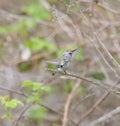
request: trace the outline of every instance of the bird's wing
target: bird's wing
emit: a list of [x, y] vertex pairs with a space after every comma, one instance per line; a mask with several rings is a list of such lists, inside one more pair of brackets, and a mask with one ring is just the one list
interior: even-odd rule
[[60, 59], [55, 59], [51, 60], [46, 60], [45, 62], [49, 64], [53, 64], [58, 65], [60, 64]]

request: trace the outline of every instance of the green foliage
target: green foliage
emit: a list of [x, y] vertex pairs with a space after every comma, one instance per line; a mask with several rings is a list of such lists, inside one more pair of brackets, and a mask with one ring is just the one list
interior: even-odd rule
[[5, 27], [1, 26], [0, 27], [0, 33], [9, 33], [15, 31], [14, 26], [3, 26]]
[[[65, 84], [64, 87], [65, 92], [70, 93], [72, 90], [75, 84], [75, 83], [71, 81], [71, 82]], [[78, 89], [78, 92], [81, 94], [83, 94], [85, 91], [84, 87], [82, 86], [81, 85]]]
[[16, 99], [11, 99], [9, 98], [11, 97], [7, 96], [2, 97], [4, 96], [0, 96], [0, 101], [3, 106], [7, 109], [13, 109], [17, 107], [19, 105], [23, 106], [24, 104], [20, 101]]
[[46, 0], [50, 3], [53, 4], [57, 3], [58, 0]]
[[41, 51], [48, 50], [54, 52], [56, 49], [55, 43], [54, 45], [53, 43], [48, 41], [47, 39], [43, 38], [32, 38], [34, 39], [25, 41], [25, 46], [29, 48], [34, 51], [39, 51], [37, 50]]
[[19, 27], [23, 30], [24, 29], [25, 30], [29, 30], [35, 27], [37, 23], [37, 21], [32, 19], [26, 19], [28, 18], [24, 19], [25, 18], [21, 19], [19, 25], [20, 23]]
[[41, 5], [43, 4], [37, 3], [33, 3], [31, 4], [27, 7], [24, 9], [24, 12], [28, 14], [30, 16], [36, 19], [43, 20], [51, 20], [52, 17], [50, 11], [49, 11], [43, 6]]
[[36, 24], [37, 26], [37, 21], [34, 19], [28, 19], [30, 18], [26, 19], [28, 18], [24, 19], [26, 18], [21, 18], [18, 23], [15, 27], [17, 28], [16, 32], [22, 32], [26, 33], [30, 31], [35, 28]]
[[27, 19], [26, 17], [26, 19], [22, 18], [19, 20], [20, 21], [15, 24], [13, 24], [6, 26], [0, 26], [0, 33], [11, 33], [25, 31], [23, 32], [28, 31], [29, 31], [35, 27], [37, 23], [36, 20], [31, 19]]
[[67, 50], [65, 49], [60, 49], [58, 53], [57, 52], [57, 57], [60, 58], [62, 57], [62, 54]]
[[34, 82], [33, 85], [33, 91], [37, 91], [41, 89], [42, 89], [42, 83], [40, 83]]
[[33, 82], [28, 80], [28, 81], [23, 82], [22, 87], [26, 87], [25, 88], [33, 86]]
[[80, 86], [78, 90], [80, 94], [83, 94], [85, 92], [85, 88], [82, 86]]
[[22, 102], [17, 100], [18, 99], [13, 99], [11, 100], [4, 103], [6, 104], [4, 104], [6, 108], [11, 108], [12, 109], [17, 107], [17, 105], [22, 105], [23, 107], [23, 103]]
[[42, 118], [44, 118], [46, 113], [46, 109], [45, 108], [40, 106], [40, 107], [30, 109], [29, 114], [32, 119], [39, 120], [40, 121], [44, 119]]
[[32, 102], [39, 103], [43, 94], [46, 93], [50, 93], [51, 91], [51, 87], [47, 86], [43, 86], [43, 84], [41, 83], [29, 81], [25, 81], [22, 85], [23, 88], [26, 88], [30, 90], [30, 93], [27, 98], [26, 102], [28, 103]]
[[62, 1], [66, 4], [69, 4], [70, 2], [70, 0], [64, 0]]
[[74, 84], [71, 80], [71, 82], [65, 84], [64, 86], [64, 90], [66, 93], [70, 93], [74, 85]]
[[100, 72], [96, 73], [92, 73], [88, 76], [90, 76], [98, 80], [102, 80], [106, 78], [105, 77], [104, 73]]
[[83, 61], [84, 59], [83, 47], [79, 47], [80, 49], [76, 57], [78, 58], [76, 59]]
[[7, 118], [13, 119], [12, 110], [16, 108], [18, 105], [23, 106], [25, 105], [20, 101], [16, 99], [10, 99], [10, 97], [8, 96], [0, 96], [0, 102], [3, 106], [5, 109], [7, 114], [4, 114], [2, 117], [2, 119]]
[[14, 24], [15, 25], [4, 26], [0, 26], [0, 33], [11, 33], [16, 32], [20, 30], [18, 25]]
[[18, 64], [18, 67], [21, 72], [25, 72], [26, 71], [31, 70], [33, 65], [32, 62], [28, 61], [30, 62], [23, 62]]
[[10, 24], [6, 26], [0, 26], [0, 33], [10, 33], [19, 32], [23, 32], [27, 34], [27, 32], [34, 28], [35, 28], [36, 24], [37, 26], [38, 21], [43, 20], [51, 20], [52, 18], [52, 16], [49, 10], [48, 10], [43, 6], [41, 5], [43, 4], [37, 3], [31, 3], [30, 5], [25, 8], [24, 9], [23, 11], [30, 16], [31, 16], [31, 18], [27, 17], [29, 18], [22, 18], [22, 16], [16, 24]]

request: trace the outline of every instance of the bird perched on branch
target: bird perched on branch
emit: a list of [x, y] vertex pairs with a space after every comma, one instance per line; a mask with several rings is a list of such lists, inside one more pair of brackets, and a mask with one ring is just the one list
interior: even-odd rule
[[61, 60], [51, 61], [46, 61], [49, 63], [58, 65], [57, 66], [57, 67], [55, 71], [56, 72], [64, 72], [66, 75], [66, 70], [70, 67], [71, 59], [73, 59], [75, 57], [79, 50], [79, 48], [77, 48], [73, 50], [68, 50], [63, 53]]

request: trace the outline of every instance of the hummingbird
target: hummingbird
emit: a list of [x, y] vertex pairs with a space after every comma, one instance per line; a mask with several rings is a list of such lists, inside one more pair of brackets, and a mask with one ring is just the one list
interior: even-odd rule
[[[56, 68], [55, 72], [64, 72], [66, 75], [66, 70], [70, 67], [71, 59], [73, 59], [75, 57], [79, 50], [79, 48], [77, 48], [73, 50], [68, 50], [63, 53], [61, 60], [57, 61], [59, 62], [52, 61], [48, 61], [48, 63], [57, 64], [57, 68]], [[55, 74], [54, 72], [53, 75]]]

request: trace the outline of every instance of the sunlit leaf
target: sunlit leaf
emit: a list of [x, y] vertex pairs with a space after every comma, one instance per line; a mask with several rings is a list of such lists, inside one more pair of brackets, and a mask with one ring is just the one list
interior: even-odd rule
[[17, 105], [19, 105], [23, 106], [24, 104], [20, 101], [16, 99], [13, 99], [5, 103], [5, 107], [8, 108], [12, 108], [12, 109], [17, 107]]
[[1, 119], [4, 119], [8, 117], [7, 114], [5, 114], [1, 116]]
[[33, 86], [33, 82], [31, 81], [25, 81], [24, 83], [23, 81], [22, 87], [29, 87]]
[[43, 38], [32, 38], [34, 39], [25, 41], [25, 46], [35, 51], [40, 50], [38, 51], [50, 50], [51, 51], [55, 51], [56, 50], [56, 46], [51, 42], [50, 43], [47, 39]]
[[34, 82], [33, 85], [33, 89], [32, 87], [33, 91], [36, 91], [40, 89], [42, 85], [42, 83], [40, 83]]
[[35, 101], [35, 97], [33, 96], [29, 96], [26, 100], [27, 104], [28, 103]]
[[29, 61], [30, 62], [23, 62], [18, 64], [18, 67], [21, 72], [23, 72], [28, 71], [32, 69], [33, 63]]
[[48, 11], [45, 7], [41, 6], [43, 5], [38, 3], [36, 4], [33, 3], [31, 4], [27, 7], [24, 9], [24, 13], [25, 11], [28, 15], [33, 17], [34, 18], [41, 20], [50, 20], [52, 16], [51, 15], [50, 11]]
[[42, 107], [38, 107], [40, 108], [36, 108], [30, 109], [29, 113], [30, 117], [31, 117], [36, 120], [41, 120], [45, 117], [46, 111], [46, 109]]
[[42, 90], [48, 93], [50, 93], [52, 90], [50, 86], [42, 86], [41, 89]]

